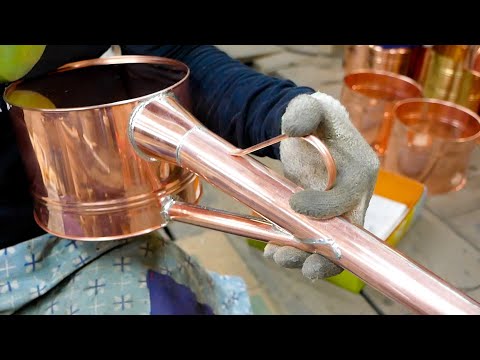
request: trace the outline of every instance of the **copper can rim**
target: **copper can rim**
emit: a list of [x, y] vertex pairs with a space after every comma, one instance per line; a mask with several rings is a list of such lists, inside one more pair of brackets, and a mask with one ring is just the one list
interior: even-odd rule
[[3, 99], [7, 104], [27, 110], [44, 112], [48, 113], [92, 110], [133, 103], [145, 100], [158, 95], [163, 92], [167, 92], [177, 87], [188, 79], [190, 75], [190, 69], [185, 63], [169, 58], [153, 56], [135, 55], [121, 55], [119, 56], [113, 56], [106, 58], [98, 58], [78, 61], [66, 64], [58, 68], [49, 74], [52, 74], [82, 68], [93, 66], [105, 65], [128, 64], [162, 64], [179, 66], [185, 70], [185, 76], [175, 83], [168, 87], [143, 96], [123, 100], [119, 101], [101, 104], [81, 107], [59, 108], [42, 108], [22, 106], [12, 104], [8, 101], [7, 96], [10, 92], [14, 91], [17, 86], [25, 81], [25, 79], [18, 80], [10, 84], [5, 90], [3, 94]]
[[[355, 75], [369, 74], [372, 75], [380, 75], [387, 76], [393, 78], [397, 80], [401, 80], [415, 87], [423, 94], [423, 86], [413, 79], [407, 76], [392, 72], [381, 70], [376, 70], [370, 69], [364, 68], [366, 69], [358, 69], [345, 75], [343, 79], [344, 84], [347, 84], [346, 81], [348, 77], [352, 77]], [[347, 85], [350, 89], [352, 88]]]
[[[478, 123], [480, 129], [480, 116], [471, 110], [461, 105], [448, 101], [438, 99], [430, 98], [410, 98], [408, 99], [400, 100], [396, 102], [394, 106], [392, 112], [395, 119], [399, 107], [409, 103], [415, 103], [436, 104], [446, 106], [465, 113]], [[446, 138], [431, 134], [432, 138], [441, 140], [442, 142], [457, 143], [465, 143], [473, 141], [480, 139], [480, 130], [473, 135], [467, 137], [463, 137], [454, 139]], [[409, 128], [409, 126], [400, 121], [403, 127]]]

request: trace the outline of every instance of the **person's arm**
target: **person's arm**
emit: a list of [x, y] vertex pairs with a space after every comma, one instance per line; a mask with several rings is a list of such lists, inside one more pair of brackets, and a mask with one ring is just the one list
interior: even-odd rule
[[[312, 94], [315, 90], [305, 87], [298, 87], [293, 82], [264, 75], [233, 59], [216, 47], [209, 45], [121, 45], [123, 55], [152, 55], [165, 57], [178, 60], [186, 64], [191, 70], [190, 82], [191, 86], [193, 103], [193, 114], [212, 131], [236, 146], [246, 148], [279, 135], [281, 130], [281, 118], [288, 104], [292, 99], [300, 94]], [[279, 145], [268, 147], [255, 154], [279, 159]]]

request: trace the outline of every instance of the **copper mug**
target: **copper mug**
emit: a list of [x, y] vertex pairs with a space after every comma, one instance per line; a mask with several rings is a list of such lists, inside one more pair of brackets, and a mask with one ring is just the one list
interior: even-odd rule
[[374, 70], [360, 70], [346, 75], [344, 78], [340, 101], [346, 108], [350, 114], [352, 122], [366, 140], [375, 150], [379, 156], [383, 155], [387, 149], [390, 133], [392, 121], [392, 111], [393, 107], [397, 101], [409, 98], [422, 96], [422, 89], [420, 85], [408, 77], [389, 72]]
[[346, 45], [344, 49], [343, 66], [345, 75], [362, 70], [371, 70], [386, 71], [410, 77], [416, 79], [417, 73], [424, 59], [426, 49], [422, 46], [404, 46], [389, 48], [377, 45]]
[[436, 45], [429, 49], [428, 59], [424, 63], [422, 71], [423, 75], [418, 81], [423, 85], [425, 97], [454, 102], [470, 109], [478, 113], [480, 110], [480, 80], [478, 67], [480, 50], [480, 46], [466, 45]]
[[[281, 140], [293, 141], [282, 136], [246, 150], [241, 150], [209, 131], [189, 112], [188, 69], [184, 64], [168, 59], [134, 56], [124, 56], [73, 63], [41, 78], [16, 82], [7, 88], [4, 96], [10, 106], [23, 158], [29, 174], [35, 201], [36, 221], [49, 232], [76, 239], [97, 241], [125, 237], [159, 228], [174, 220], [283, 245], [289, 245], [311, 253], [319, 253], [358, 276], [370, 285], [416, 312], [430, 314], [480, 314], [480, 304], [434, 274], [425, 269], [362, 228], [353, 225], [340, 216], [323, 221], [296, 213], [289, 205], [289, 198], [301, 188], [263, 165], [247, 153]], [[193, 204], [200, 196], [197, 175], [246, 205], [263, 218], [257, 218], [210, 209]], [[304, 138], [318, 149], [330, 174], [330, 184], [335, 182], [335, 163], [328, 150], [316, 137]]]
[[480, 116], [468, 109], [454, 103], [440, 100], [419, 98], [400, 101], [395, 106], [393, 112], [394, 123], [389, 146], [383, 166], [386, 170], [398, 173], [424, 183], [430, 194], [439, 194], [462, 189], [466, 182], [466, 175], [470, 157], [475, 146], [475, 141], [480, 138]]

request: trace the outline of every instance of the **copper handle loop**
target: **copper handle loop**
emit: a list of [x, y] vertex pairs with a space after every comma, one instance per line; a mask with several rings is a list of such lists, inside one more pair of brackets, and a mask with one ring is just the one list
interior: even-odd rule
[[[308, 135], [300, 138], [306, 141], [316, 148], [320, 153], [325, 164], [327, 171], [328, 176], [325, 191], [330, 190], [334, 184], [336, 180], [337, 171], [335, 161], [333, 157], [328, 149], [324, 143], [318, 138], [312, 135]], [[289, 138], [289, 136], [285, 134], [282, 134], [271, 139], [255, 145], [246, 149], [238, 149], [231, 153], [232, 156], [244, 156], [256, 151], [272, 145], [282, 141]]]

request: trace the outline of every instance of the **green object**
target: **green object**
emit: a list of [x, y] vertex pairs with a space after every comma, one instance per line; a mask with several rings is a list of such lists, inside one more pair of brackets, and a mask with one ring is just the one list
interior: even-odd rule
[[23, 77], [31, 70], [41, 57], [45, 49], [46, 45], [0, 45], [0, 82], [10, 82], [15, 81]]
[[247, 242], [250, 246], [262, 251], [263, 251], [267, 243], [262, 242], [260, 241], [247, 238]]
[[10, 93], [7, 99], [9, 103], [17, 106], [29, 108], [46, 109], [54, 109], [55, 105], [47, 98], [39, 93], [27, 90], [15, 90]]
[[364, 288], [365, 284], [363, 281], [347, 270], [344, 270], [343, 272], [335, 276], [325, 279], [325, 280], [352, 292], [358, 294]]

